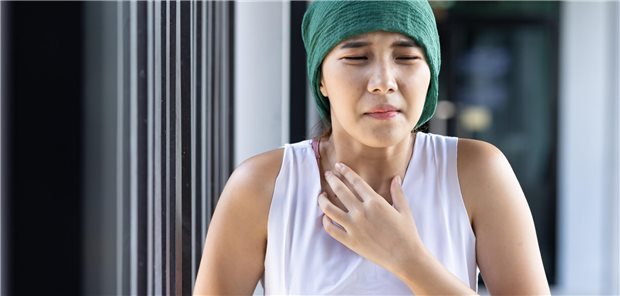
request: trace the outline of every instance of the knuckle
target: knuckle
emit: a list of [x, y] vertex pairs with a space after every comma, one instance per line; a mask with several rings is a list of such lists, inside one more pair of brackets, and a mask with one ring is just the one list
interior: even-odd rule
[[366, 215], [365, 211], [355, 210], [356, 211], [351, 211], [350, 210], [349, 215], [352, 220], [357, 221], [364, 219]]
[[336, 228], [335, 230], [336, 227], [330, 219], [324, 219], [323, 224], [323, 226], [326, 231], [327, 232], [331, 234], [335, 232]]
[[325, 229], [329, 232], [333, 232], [335, 227], [335, 226], [332, 221], [326, 219], [324, 225]]
[[380, 208], [381, 207], [381, 203], [378, 200], [372, 199], [366, 202], [365, 201], [365, 206], [370, 210], [375, 210]]
[[360, 217], [361, 215], [359, 211], [353, 211], [349, 212], [349, 217], [350, 217], [352, 221], [357, 221], [362, 217]]
[[335, 207], [334, 205], [330, 203], [326, 203], [324, 206], [324, 210], [326, 213], [330, 213], [331, 214], [335, 212]]

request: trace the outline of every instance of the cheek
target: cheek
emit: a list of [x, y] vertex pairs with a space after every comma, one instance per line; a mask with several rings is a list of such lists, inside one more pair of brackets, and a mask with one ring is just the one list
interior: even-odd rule
[[364, 81], [364, 74], [359, 71], [345, 67], [332, 67], [326, 66], [323, 75], [328, 96], [331, 106], [343, 105], [347, 105], [350, 110], [351, 104], [358, 100], [366, 89]]
[[332, 69], [330, 77], [331, 81], [330, 80], [331, 87], [337, 89], [338, 92], [347, 91], [357, 90], [361, 87], [362, 89], [364, 85], [364, 74], [361, 70], [353, 68], [345, 67], [336, 67]]
[[430, 85], [430, 69], [427, 67], [421, 67], [414, 70], [408, 74], [411, 79], [407, 80], [407, 91], [411, 94], [415, 96], [416, 98], [420, 98], [425, 99]]
[[427, 67], [426, 69], [422, 68], [416, 69], [406, 74], [409, 79], [403, 80], [400, 86], [403, 95], [407, 100], [411, 107], [407, 112], [413, 117], [418, 116], [421, 114], [426, 98], [430, 82], [430, 71]]
[[416, 69], [412, 69], [412, 76], [416, 78], [415, 81], [418, 84], [422, 85], [426, 85], [427, 88], [430, 83], [430, 79], [431, 75], [429, 66], [426, 64], [421, 64], [420, 66], [415, 68]]

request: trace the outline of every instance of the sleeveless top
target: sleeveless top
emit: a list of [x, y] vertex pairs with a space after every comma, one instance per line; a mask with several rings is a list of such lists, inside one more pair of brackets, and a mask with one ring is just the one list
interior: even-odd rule
[[[325, 232], [321, 219], [322, 212], [318, 205], [317, 198], [321, 191], [320, 174], [311, 139], [285, 146], [282, 165], [276, 181], [268, 218], [267, 246], [264, 264], [264, 273], [260, 280], [265, 294], [409, 294], [413, 293], [403, 282], [390, 272], [352, 251]], [[412, 155], [402, 183], [402, 187], [413, 214], [420, 237], [427, 249], [450, 271], [476, 292], [479, 268], [476, 263], [475, 245], [476, 241], [461, 194], [457, 171], [457, 138], [417, 132]]]

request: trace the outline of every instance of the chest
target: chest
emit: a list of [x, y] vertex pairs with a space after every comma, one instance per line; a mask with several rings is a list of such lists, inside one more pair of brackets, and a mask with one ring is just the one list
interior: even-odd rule
[[[270, 213], [267, 251], [265, 265], [265, 290], [275, 294], [411, 294], [410, 290], [396, 277], [387, 271], [355, 253], [327, 234], [323, 228], [321, 220], [322, 212], [316, 200], [323, 184], [307, 182], [296, 186], [289, 186], [284, 190], [277, 190]], [[405, 195], [414, 215], [419, 234], [425, 245], [442, 264], [465, 282], [469, 282], [475, 273], [475, 241], [461, 222], [461, 218], [443, 192], [437, 190], [432, 186], [422, 186], [410, 180], [403, 184]]]

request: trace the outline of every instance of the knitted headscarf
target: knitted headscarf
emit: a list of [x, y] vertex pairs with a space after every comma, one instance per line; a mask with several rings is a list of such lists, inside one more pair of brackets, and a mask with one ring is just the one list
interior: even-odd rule
[[434, 114], [438, 97], [438, 77], [440, 69], [440, 49], [439, 38], [435, 20], [431, 7], [426, 0], [392, 1], [328, 1], [316, 0], [311, 3], [304, 16], [302, 24], [302, 36], [307, 54], [307, 69], [317, 107], [322, 118], [330, 122], [330, 108], [329, 101], [320, 92], [321, 65], [326, 55], [338, 44], [344, 40], [361, 34], [378, 31], [397, 32], [409, 37], [424, 49], [431, 74], [431, 79], [421, 117], [416, 125], [416, 129], [427, 122]]

